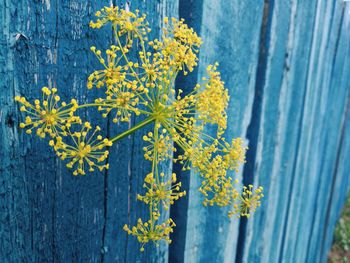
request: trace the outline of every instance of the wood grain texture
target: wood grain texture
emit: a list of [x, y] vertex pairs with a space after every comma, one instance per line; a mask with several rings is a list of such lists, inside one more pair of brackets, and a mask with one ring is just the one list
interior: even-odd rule
[[[80, 183], [79, 178], [72, 177], [47, 147], [48, 143], [29, 136], [23, 136], [23, 132], [17, 130], [18, 124], [21, 117], [16, 107], [11, 107], [11, 113], [14, 117], [13, 137], [18, 137], [18, 146], [14, 142], [11, 149], [14, 153], [9, 162], [20, 161], [18, 165], [13, 165], [13, 172], [20, 175], [23, 181], [22, 186], [11, 183], [9, 190], [12, 195], [4, 194], [12, 208], [7, 210], [8, 216], [8, 221], [1, 225], [15, 226], [10, 222], [17, 221], [22, 225], [13, 229], [9, 236], [13, 243], [20, 241], [20, 247], [13, 246], [5, 247], [7, 256], [3, 260], [7, 262], [42, 262], [55, 260], [62, 262], [81, 260], [90, 260], [95, 263], [99, 255], [99, 240], [95, 238], [100, 230], [102, 196], [101, 182], [91, 177]], [[85, 80], [89, 69], [88, 50], [89, 46], [87, 25], [91, 11], [100, 7], [90, 3], [73, 1], [68, 4], [60, 3], [54, 1], [40, 2], [24, 1], [20, 3], [13, 1], [5, 1], [2, 13], [9, 28], [7, 37], [9, 58], [6, 62], [12, 66], [12, 78], [4, 83], [4, 89], [11, 92], [6, 98], [12, 104], [13, 95], [24, 95], [31, 99], [40, 96], [40, 86], [63, 86], [62, 98], [68, 98], [75, 95], [79, 101], [84, 100], [85, 87]], [[10, 174], [1, 178], [10, 183], [14, 178]], [[3, 137], [6, 145], [11, 138]], [[17, 233], [24, 237], [23, 241], [18, 238]], [[96, 198], [90, 198], [91, 193], [95, 193]], [[21, 253], [21, 249], [26, 249], [26, 254]], [[16, 206], [20, 213], [13, 210]], [[24, 202], [24, 206], [17, 206]], [[95, 214], [90, 212], [95, 209]], [[23, 166], [22, 170], [17, 166]]]
[[[207, 65], [219, 62], [219, 69], [222, 73], [222, 77], [229, 89], [231, 98], [228, 113], [228, 129], [226, 134], [228, 141], [233, 137], [244, 136], [249, 123], [254, 95], [255, 78], [250, 77], [256, 74], [259, 44], [260, 25], [262, 21], [263, 1], [253, 3], [234, 1], [203, 1], [203, 15], [201, 29], [201, 35], [205, 44], [201, 48], [198, 82], [204, 76]], [[185, 262], [229, 262], [234, 260], [237, 246], [238, 226], [238, 220], [229, 220], [226, 214], [229, 209], [214, 207], [202, 207], [202, 196], [198, 191], [201, 181], [197, 174], [191, 174], [190, 182], [189, 203], [187, 226], [187, 235], [185, 255]], [[231, 14], [228, 18], [227, 14]]]
[[[148, 208], [136, 200], [136, 194], [142, 191], [143, 179], [149, 168], [143, 157], [141, 137], [150, 126], [115, 144], [110, 150], [110, 170], [103, 174], [98, 173], [83, 177], [74, 177], [56, 157], [45, 141], [25, 134], [17, 127], [23, 117], [12, 99], [16, 95], [23, 95], [31, 99], [38, 98], [42, 86], [57, 86], [63, 99], [78, 98], [79, 102], [92, 101], [101, 91], [85, 89], [87, 76], [100, 65], [88, 49], [92, 44], [102, 49], [113, 43], [109, 27], [98, 31], [89, 29], [88, 24], [95, 11], [106, 5], [125, 6], [126, 1], [40, 0], [2, 0], [0, 4], [0, 196], [0, 262], [221, 262], [324, 262], [332, 242], [333, 231], [350, 185], [350, 38], [350, 4], [342, 1], [276, 0], [243, 1], [231, 0], [160, 0], [154, 1], [136, 0], [128, 2], [131, 10], [139, 9], [148, 14], [148, 19], [153, 29], [151, 37], [158, 37], [164, 16], [182, 17], [199, 32], [204, 42], [200, 55], [199, 67], [188, 78], [180, 77], [176, 84], [178, 89], [190, 90], [204, 75], [207, 64], [217, 62], [231, 97], [228, 113], [229, 126], [226, 135], [228, 139], [240, 136], [246, 139], [249, 149], [246, 163], [237, 177], [245, 182], [264, 186], [265, 192], [262, 207], [248, 220], [227, 219], [226, 213], [228, 209], [203, 207], [198, 189], [200, 182], [198, 174], [180, 172], [177, 166], [166, 165], [163, 169], [178, 172], [189, 192], [187, 197], [176, 204], [169, 212], [177, 224], [171, 247], [164, 244], [157, 248], [149, 244], [144, 253], [139, 253], [139, 243], [122, 230], [124, 223], [134, 225], [138, 217], [146, 216]], [[102, 126], [106, 136], [112, 136], [126, 129], [127, 125], [114, 125], [109, 119], [101, 120], [95, 110], [83, 110], [82, 117]]]
[[[137, 217], [146, 212], [146, 207], [136, 203], [136, 193], [141, 190], [142, 180], [147, 167], [141, 161], [143, 156], [140, 141], [136, 141], [133, 136], [115, 147], [110, 156], [117, 161], [111, 161], [111, 174], [94, 174], [84, 177], [73, 177], [47, 146], [47, 142], [26, 135], [17, 128], [22, 117], [13, 101], [13, 96], [21, 94], [31, 99], [39, 97], [41, 86], [58, 87], [63, 99], [77, 98], [79, 102], [90, 101], [98, 95], [97, 91], [86, 89], [87, 76], [96, 68], [101, 67], [89, 49], [92, 44], [103, 50], [112, 43], [111, 28], [98, 31], [91, 30], [88, 25], [95, 11], [106, 5], [110, 5], [110, 1], [6, 1], [1, 3], [1, 24], [3, 28], [1, 36], [1, 73], [3, 77], [1, 81], [1, 119], [2, 150], [1, 177], [1, 254], [2, 262], [157, 262], [167, 261], [167, 246], [162, 246], [151, 253], [140, 254], [138, 244], [132, 239], [128, 242], [126, 233], [121, 228], [126, 223], [135, 223]], [[131, 5], [131, 9], [140, 8], [149, 15], [154, 31], [154, 36], [158, 36], [162, 16], [176, 16], [178, 7], [175, 1], [171, 3], [159, 2], [152, 3], [142, 1]], [[99, 114], [91, 110], [82, 113], [83, 117], [97, 124], [102, 124], [111, 136], [126, 127], [109, 127], [105, 121], [99, 121]]]

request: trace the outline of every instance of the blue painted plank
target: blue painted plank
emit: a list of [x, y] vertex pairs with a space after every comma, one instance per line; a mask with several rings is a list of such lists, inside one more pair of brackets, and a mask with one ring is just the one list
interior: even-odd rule
[[12, 99], [15, 94], [13, 85], [14, 73], [14, 51], [13, 46], [20, 35], [13, 34], [11, 18], [15, 11], [14, 7], [9, 5], [9, 3], [2, 1], [0, 4], [0, 23], [2, 26], [0, 32], [0, 88], [1, 92], [0, 97], [0, 121], [1, 125], [0, 134], [0, 156], [2, 161], [0, 163], [0, 254], [2, 259], [6, 262], [15, 261], [22, 262], [26, 260], [30, 260], [30, 246], [25, 245], [30, 243], [30, 238], [25, 234], [29, 232], [30, 226], [29, 216], [30, 210], [28, 204], [28, 190], [26, 187], [26, 182], [24, 160], [23, 156], [24, 152], [19, 142], [20, 138], [17, 127], [17, 116], [15, 110], [16, 106]]
[[[290, 1], [272, 1], [265, 5], [265, 32], [261, 30], [260, 55], [260, 70], [257, 74], [256, 85], [256, 91], [263, 95], [255, 100], [262, 100], [254, 105], [257, 107], [260, 103], [260, 117], [253, 113], [252, 120], [260, 118], [259, 122], [251, 123], [251, 129], [255, 132], [256, 140], [255, 145], [250, 143], [250, 151], [256, 152], [255, 160], [248, 159], [243, 171], [253, 177], [254, 184], [263, 186], [266, 194], [261, 207], [248, 221], [248, 225], [245, 230], [241, 228], [240, 236], [246, 236], [240, 240], [242, 248], [241, 255], [237, 255], [236, 259], [242, 262], [250, 261], [255, 262], [276, 262], [276, 259], [271, 254], [277, 251], [270, 249], [277, 246], [276, 229], [273, 229], [277, 226], [271, 222], [278, 212], [277, 207], [278, 198], [276, 188], [283, 187], [278, 183], [282, 176], [277, 171], [276, 173], [278, 160], [281, 154], [278, 150], [281, 143], [279, 137], [281, 122], [283, 119], [283, 113], [285, 105], [282, 104], [284, 86], [282, 84], [284, 75], [288, 70], [289, 66], [287, 63], [289, 54], [288, 45], [289, 29], [290, 31], [292, 13]], [[250, 161], [252, 164], [248, 167]]]
[[[21, 117], [14, 104], [9, 113], [14, 119], [14, 128], [10, 129], [5, 126], [4, 144], [11, 143], [13, 149], [7, 152], [19, 152], [11, 163], [20, 161], [20, 165], [12, 165], [12, 173], [21, 175], [23, 183], [20, 187], [13, 183], [14, 177], [9, 173], [2, 178], [10, 188], [5, 191], [5, 203], [9, 203], [7, 222], [3, 224], [14, 228], [10, 234], [12, 245], [5, 245], [1, 255], [9, 255], [4, 258], [5, 262], [21, 262], [32, 261], [36, 262], [51, 261], [70, 262], [68, 261], [96, 262], [100, 259], [101, 233], [103, 222], [103, 175], [83, 178], [73, 177], [63, 164], [57, 160], [52, 152], [47, 146], [47, 142], [26, 135], [17, 129]], [[88, 23], [91, 18], [91, 12], [101, 7], [89, 2], [71, 1], [67, 3], [60, 3], [53, 1], [42, 2], [24, 1], [20, 4], [13, 2], [6, 2], [3, 11], [4, 16], [3, 24], [10, 26], [4, 40], [8, 42], [8, 64], [12, 66], [10, 78], [5, 83], [11, 94], [3, 94], [12, 103], [13, 96], [20, 94], [32, 99], [42, 96], [40, 90], [42, 86], [58, 86], [63, 100], [77, 96], [80, 103], [85, 101], [85, 81], [90, 70], [88, 57], [90, 42]], [[16, 146], [8, 133], [12, 131], [20, 144]], [[11, 223], [15, 221], [23, 222], [24, 227]], [[21, 247], [15, 247], [16, 242], [20, 242]], [[25, 254], [20, 254], [23, 249], [27, 250]], [[94, 113], [88, 117], [93, 120]], [[22, 211], [18, 215], [17, 208]], [[18, 216], [23, 214], [23, 220]]]
[[[176, 230], [171, 235], [172, 242], [169, 248], [169, 262], [184, 262], [185, 258], [185, 254], [188, 216], [189, 194], [187, 194], [172, 205], [170, 209], [170, 216], [176, 223]], [[203, 9], [203, 1], [197, 1], [179, 0], [179, 16], [181, 19], [185, 19], [185, 23], [192, 27], [197, 34], [201, 37], [201, 30]], [[198, 67], [195, 67], [193, 71], [186, 76], [179, 74], [175, 84], [177, 90], [182, 90], [184, 95], [190, 93], [197, 84], [198, 76]], [[181, 163], [175, 163], [173, 166], [173, 171], [181, 181], [183, 190], [189, 193], [191, 171], [183, 171]], [[177, 151], [174, 155], [176, 159], [179, 155], [183, 154], [183, 150], [179, 147], [177, 147]]]
[[[200, 53], [200, 59], [197, 82], [201, 80], [205, 73], [206, 66], [218, 61], [221, 73], [226, 86], [229, 90], [230, 98], [230, 103], [228, 111], [228, 126], [227, 135], [228, 141], [233, 137], [244, 136], [249, 122], [254, 94], [255, 81], [250, 75], [255, 75], [257, 65], [259, 42], [260, 24], [262, 20], [263, 2], [219, 1], [203, 1], [201, 33], [203, 43]], [[239, 221], [233, 218], [228, 220], [227, 215], [228, 208], [202, 207], [202, 196], [198, 191], [200, 180], [195, 173], [191, 173], [190, 184], [186, 240], [185, 262], [231, 262], [235, 259]]]
[[[334, 225], [337, 218], [336, 214], [329, 214], [333, 205], [337, 205], [332, 201], [337, 180], [340, 175], [337, 171], [347, 162], [339, 163], [339, 156], [342, 150], [343, 145], [344, 129], [346, 125], [346, 121], [349, 104], [348, 105], [349, 87], [350, 86], [348, 73], [349, 63], [349, 52], [350, 48], [349, 43], [349, 21], [347, 17], [349, 10], [345, 5], [339, 5], [339, 9], [338, 16], [341, 22], [339, 26], [336, 43], [336, 48], [333, 56], [332, 71], [329, 83], [330, 88], [326, 95], [327, 103], [325, 110], [324, 126], [323, 129], [325, 131], [321, 140], [326, 142], [323, 150], [325, 162], [320, 173], [321, 183], [319, 189], [325, 193], [324, 201], [318, 197], [317, 202], [326, 204], [326, 208], [317, 207], [315, 224], [313, 234], [310, 240], [310, 245], [309, 258], [316, 257], [324, 261], [326, 258], [326, 246], [323, 244], [326, 238], [325, 234], [330, 231], [327, 226]], [[329, 178], [328, 182], [324, 178]], [[343, 192], [343, 198], [345, 193]]]
[[[328, 75], [334, 75], [333, 69], [326, 68], [332, 61], [335, 45], [329, 32], [338, 32], [337, 23], [330, 25], [333, 19], [332, 8], [333, 3], [324, 4], [320, 1], [317, 6], [317, 11], [312, 11], [315, 6], [302, 7], [312, 2], [292, 2], [290, 33], [288, 47], [286, 59], [285, 72], [280, 72], [281, 65], [278, 64], [278, 55], [283, 47], [275, 48], [279, 38], [284, 35], [277, 29], [285, 22], [287, 15], [282, 12], [286, 10], [279, 1], [269, 2], [274, 5], [273, 19], [278, 19], [273, 23], [279, 27], [273, 28], [269, 49], [271, 53], [267, 70], [268, 81], [264, 91], [262, 120], [259, 135], [260, 139], [257, 148], [259, 155], [254, 173], [258, 179], [259, 184], [264, 184], [267, 195], [265, 204], [249, 222], [243, 262], [306, 262], [313, 261], [314, 257], [310, 257], [307, 261], [310, 232], [313, 226], [319, 234], [323, 227], [312, 219], [317, 211], [314, 207], [317, 193], [323, 193], [317, 203], [322, 203], [329, 190], [319, 190], [318, 185], [324, 183], [329, 184], [332, 177], [321, 173], [324, 161], [329, 166], [333, 165], [337, 147], [331, 146], [325, 151], [319, 149], [323, 143], [330, 146], [330, 140], [337, 140], [336, 134], [340, 133], [337, 128], [337, 122], [342, 116], [345, 93], [348, 85], [336, 85], [341, 93], [328, 102], [324, 102], [328, 92], [334, 85], [326, 81]], [[285, 93], [283, 85], [282, 90], [278, 91], [280, 84], [278, 80], [284, 78], [288, 83], [289, 90], [305, 90], [305, 95], [295, 97]], [[327, 120], [334, 133], [322, 138], [321, 133], [325, 130], [324, 121], [320, 121], [322, 115]], [[331, 118], [323, 111], [336, 103], [338, 112]], [[300, 123], [292, 121], [299, 113], [301, 117]], [[316, 243], [317, 255], [324, 252]], [[289, 209], [288, 218], [284, 217], [285, 207]], [[288, 199], [282, 198], [289, 189], [290, 193]], [[282, 155], [286, 153], [283, 163], [279, 164]], [[340, 74], [336, 79], [341, 79], [344, 73], [338, 70]], [[297, 145], [296, 149], [287, 150], [292, 145]], [[283, 223], [286, 227], [285, 233], [281, 227]], [[328, 158], [321, 158], [326, 151]], [[325, 211], [324, 207], [317, 206], [319, 210]], [[288, 167], [296, 167], [288, 172]], [[322, 221], [325, 216], [318, 216]], [[295, 11], [297, 15], [294, 25]], [[292, 60], [291, 65], [289, 61], [290, 55]], [[283, 171], [284, 167], [287, 169], [285, 174]], [[315, 22], [312, 21], [315, 13]], [[282, 241], [283, 247], [279, 248]], [[330, 103], [329, 107], [324, 105]]]

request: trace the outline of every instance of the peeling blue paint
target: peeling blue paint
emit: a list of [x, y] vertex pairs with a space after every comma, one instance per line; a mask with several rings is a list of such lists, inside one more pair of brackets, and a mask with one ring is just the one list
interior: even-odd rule
[[[325, 262], [332, 240], [333, 230], [350, 185], [350, 73], [350, 5], [342, 1], [276, 0], [241, 1], [235, 0], [185, 0], [129, 1], [128, 9], [146, 11], [150, 23], [156, 30], [151, 31], [154, 37], [158, 36], [163, 16], [184, 17], [202, 36], [204, 43], [200, 53], [201, 61], [197, 70], [188, 78], [179, 79], [176, 86], [185, 90], [201, 79], [207, 64], [217, 62], [231, 97], [228, 111], [229, 125], [227, 137], [245, 137], [250, 147], [247, 161], [238, 178], [265, 186], [265, 197], [262, 206], [248, 222], [226, 218], [227, 208], [203, 207], [197, 189], [200, 183], [195, 173], [185, 173], [181, 175], [189, 192], [187, 199], [181, 200], [170, 212], [178, 226], [171, 247], [163, 244], [159, 247], [147, 246], [144, 253], [139, 253], [139, 245], [135, 239], [127, 236], [121, 227], [126, 223], [134, 224], [139, 216], [147, 214], [146, 207], [136, 201], [136, 195], [142, 188], [142, 183], [148, 164], [143, 161], [141, 131], [117, 143], [111, 150], [109, 171], [104, 174], [95, 174], [84, 177], [73, 177], [42, 140], [24, 134], [18, 127], [22, 117], [13, 100], [14, 95], [24, 95], [31, 99], [39, 96], [41, 86], [58, 86], [63, 98], [77, 97], [81, 103], [97, 96], [99, 91], [85, 89], [87, 76], [98, 64], [89, 51], [91, 44], [103, 48], [112, 43], [110, 30], [93, 31], [87, 26], [95, 11], [105, 5], [125, 5], [125, 1], [114, 1], [5, 0], [0, 3], [0, 125], [0, 262], [250, 262]], [[97, 112], [86, 110], [83, 115], [104, 127], [107, 135], [116, 134], [127, 127], [100, 120]]]

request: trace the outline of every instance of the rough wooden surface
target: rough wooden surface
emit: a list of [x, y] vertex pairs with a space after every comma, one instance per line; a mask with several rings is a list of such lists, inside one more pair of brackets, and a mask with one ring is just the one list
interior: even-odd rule
[[[239, 1], [235, 0], [183, 0], [131, 1], [131, 10], [138, 9], [148, 14], [149, 21], [154, 28], [152, 35], [157, 37], [163, 16], [184, 17], [202, 36], [204, 43], [200, 53], [201, 61], [197, 70], [188, 78], [182, 78], [177, 81], [178, 88], [186, 89], [202, 77], [207, 64], [217, 61], [230, 95], [228, 138], [240, 136], [245, 138], [249, 147], [247, 162], [237, 177], [245, 182], [262, 185], [266, 190], [263, 205], [249, 221], [226, 218], [226, 209], [203, 207], [197, 189], [200, 183], [196, 174], [185, 173], [181, 175], [189, 192], [188, 197], [179, 202], [170, 212], [178, 226], [171, 246], [149, 247], [142, 254], [135, 239], [126, 235], [122, 228], [125, 223], [134, 224], [139, 216], [146, 213], [146, 207], [136, 201], [136, 195], [141, 189], [147, 165], [143, 160], [140, 133], [129, 137], [113, 146], [109, 159], [111, 167], [108, 173], [75, 178], [54, 155], [45, 142], [18, 129], [18, 125], [22, 117], [13, 100], [14, 96], [20, 94], [32, 99], [38, 97], [42, 86], [57, 86], [65, 99], [77, 97], [80, 102], [88, 101], [97, 94], [96, 90], [87, 91], [85, 87], [87, 75], [99, 65], [88, 49], [92, 44], [102, 49], [112, 43], [110, 30], [94, 31], [87, 27], [94, 12], [103, 6], [113, 4], [123, 5], [126, 1], [40, 0], [2, 0], [0, 4], [0, 121], [0, 262], [244, 262], [325, 262], [331, 244], [334, 227], [349, 187], [350, 125], [350, 4], [342, 1], [276, 0]], [[89, 110], [83, 113], [86, 118], [102, 124], [107, 135], [112, 135], [126, 128], [98, 119], [96, 112]]]

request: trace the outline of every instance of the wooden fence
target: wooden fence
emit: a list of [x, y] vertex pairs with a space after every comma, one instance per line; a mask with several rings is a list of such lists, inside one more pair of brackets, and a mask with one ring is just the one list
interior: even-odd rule
[[[95, 174], [84, 177], [74, 177], [47, 146], [47, 142], [26, 134], [18, 128], [22, 116], [13, 99], [14, 95], [23, 95], [31, 99], [38, 97], [42, 86], [57, 86], [63, 98], [77, 97], [80, 102], [87, 101], [99, 92], [85, 89], [88, 74], [97, 66], [97, 62], [89, 50], [91, 44], [103, 49], [112, 43], [109, 30], [94, 31], [87, 26], [96, 11], [111, 1], [70, 0], [1, 0], [0, 5], [0, 121], [0, 262], [250, 262], [325, 262], [332, 240], [333, 230], [348, 191], [350, 166], [350, 4], [340, 0], [163, 0], [134, 0], [129, 4], [132, 10], [137, 8], [147, 14], [151, 26], [159, 29], [164, 16], [183, 17], [202, 37], [204, 44], [200, 52], [199, 68], [187, 78], [178, 78], [177, 88], [192, 87], [203, 73], [208, 63], [220, 62], [219, 68], [230, 92], [228, 137], [242, 136], [249, 143], [247, 161], [240, 176], [244, 182], [262, 185], [266, 191], [262, 206], [249, 221], [226, 218], [226, 209], [203, 207], [197, 189], [200, 182], [196, 174], [184, 173], [180, 176], [189, 192], [188, 196], [176, 204], [169, 212], [177, 224], [172, 246], [147, 246], [145, 252], [140, 253], [137, 241], [122, 230], [124, 223], [134, 224], [139, 216], [146, 213], [146, 207], [136, 201], [136, 193], [141, 191], [146, 164], [143, 158], [141, 132], [120, 141], [111, 149], [110, 170], [105, 174]], [[110, 136], [124, 130], [127, 126], [101, 122], [98, 113], [86, 110], [85, 117], [101, 124]], [[122, 5], [121, 1], [114, 1], [113, 5]], [[154, 30], [155, 37], [160, 30]]]

